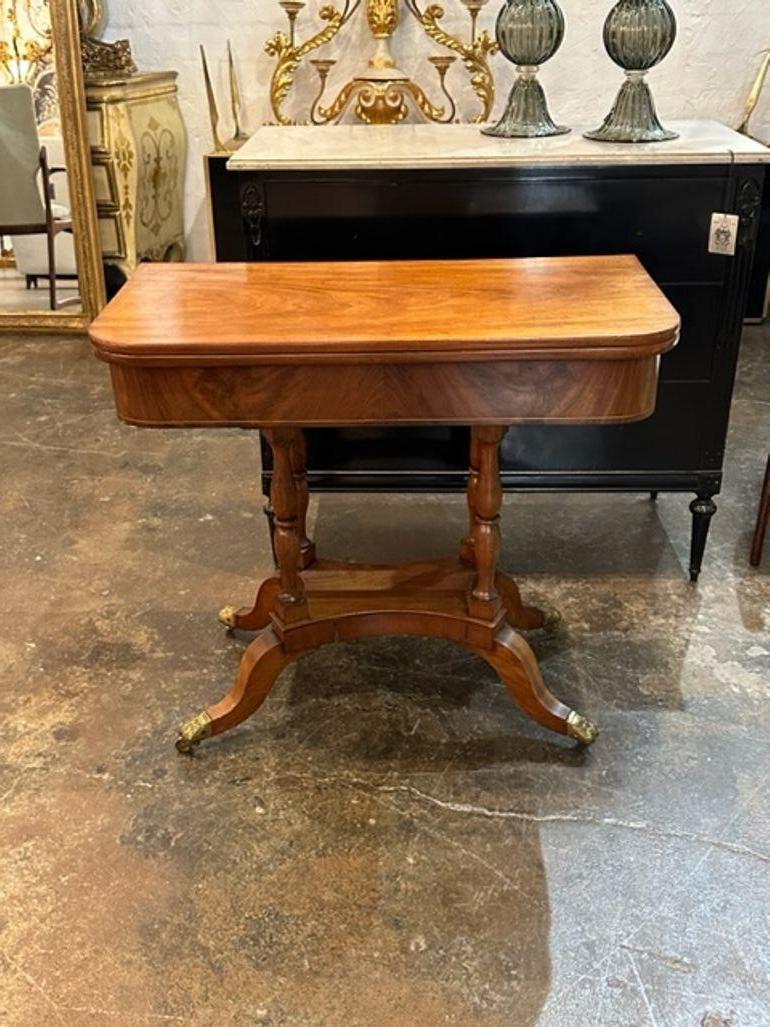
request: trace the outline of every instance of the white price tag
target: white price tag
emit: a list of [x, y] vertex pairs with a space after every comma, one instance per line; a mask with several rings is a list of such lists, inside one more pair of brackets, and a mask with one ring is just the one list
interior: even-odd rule
[[712, 214], [709, 242], [709, 253], [730, 256], [734, 256], [736, 251], [739, 225], [739, 219], [738, 215], [717, 212]]

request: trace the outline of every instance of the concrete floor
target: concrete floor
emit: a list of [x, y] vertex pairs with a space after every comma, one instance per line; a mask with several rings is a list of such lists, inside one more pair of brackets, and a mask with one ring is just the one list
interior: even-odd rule
[[[748, 545], [770, 433], [770, 330], [747, 330], [723, 494], [699, 588], [687, 583], [688, 497], [523, 496], [506, 501], [504, 566], [519, 577], [525, 598], [555, 602], [566, 618], [558, 633], [531, 637], [553, 691], [602, 723], [603, 734], [592, 751], [581, 751], [522, 718], [485, 664], [438, 640], [374, 640], [320, 650], [287, 670], [258, 716], [187, 758], [174, 753], [175, 725], [225, 692], [247, 639], [227, 637], [214, 616], [220, 603], [247, 601], [270, 562], [258, 491], [256, 441], [245, 432], [142, 432], [116, 423], [106, 371], [81, 340], [4, 338], [0, 343], [2, 493], [0, 497], [0, 797], [0, 1023], [5, 1027], [163, 1024], [520, 1027], [766, 1027], [770, 1022], [770, 608], [769, 551], [759, 572], [747, 567]], [[314, 530], [323, 553], [355, 558], [452, 551], [466, 523], [462, 497], [340, 497], [313, 500]]]

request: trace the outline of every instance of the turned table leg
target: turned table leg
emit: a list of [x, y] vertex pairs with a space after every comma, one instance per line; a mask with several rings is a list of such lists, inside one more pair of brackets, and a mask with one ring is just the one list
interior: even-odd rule
[[303, 586], [298, 572], [315, 563], [315, 545], [307, 538], [306, 521], [309, 498], [307, 483], [304, 434], [298, 429], [276, 429], [263, 432], [273, 451], [274, 467], [271, 484], [270, 506], [272, 521], [272, 543], [279, 574], [264, 581], [259, 589], [253, 606], [239, 609], [233, 606], [225, 606], [219, 611], [218, 618], [226, 627], [247, 630], [259, 630], [270, 622], [270, 612], [275, 606], [277, 595], [282, 601], [282, 611], [287, 608], [291, 611], [286, 621], [301, 619], [307, 614]]
[[299, 433], [296, 429], [278, 428], [265, 433], [273, 452], [274, 464], [271, 491], [271, 504], [275, 512], [275, 547], [278, 566], [279, 590], [276, 598], [275, 611], [286, 624], [308, 617], [303, 581], [300, 576], [302, 545], [300, 534], [301, 512], [301, 499], [296, 482], [292, 451]]
[[[300, 567], [304, 569], [310, 566], [316, 559], [315, 544], [307, 537], [307, 513], [309, 502], [309, 494], [306, 465], [306, 444], [305, 433], [300, 429], [296, 429], [290, 449], [292, 470], [298, 497], [299, 509], [298, 514], [300, 542]], [[277, 563], [274, 540], [275, 526], [275, 514], [272, 501], [268, 500], [264, 509], [269, 527], [271, 545], [273, 556]]]
[[509, 694], [526, 714], [544, 726], [589, 745], [598, 737], [598, 729], [593, 723], [559, 701], [545, 686], [534, 653], [515, 628], [523, 630], [543, 626], [547, 617], [542, 611], [522, 605], [517, 585], [510, 578], [496, 570], [501, 548], [500, 514], [502, 493], [499, 465], [499, 447], [506, 430], [500, 427], [475, 427], [472, 431], [468, 502], [471, 525], [469, 536], [462, 541], [460, 558], [475, 568], [476, 574], [468, 599], [468, 612], [471, 617], [494, 622], [503, 608], [507, 617], [497, 632], [491, 649], [473, 647], [474, 651], [496, 669]]
[[462, 539], [460, 547], [460, 559], [470, 566], [475, 566], [474, 539], [474, 531], [477, 513], [477, 499], [479, 476], [480, 471], [479, 467], [480, 461], [479, 440], [476, 432], [472, 431], [470, 445], [468, 486], [467, 484], [467, 500], [469, 519], [469, 525], [468, 534]]
[[303, 430], [297, 430], [292, 441], [290, 453], [292, 469], [297, 496], [298, 510], [298, 531], [300, 542], [300, 568], [305, 569], [314, 564], [316, 557], [315, 543], [307, 537], [307, 514], [309, 503], [309, 492], [306, 465], [307, 460], [305, 436]]
[[506, 610], [508, 623], [521, 630], [533, 630], [557, 622], [559, 618], [555, 611], [551, 616], [538, 608], [523, 606], [517, 585], [510, 577], [496, 568], [501, 548], [500, 511], [502, 503], [502, 489], [499, 465], [499, 447], [507, 428], [497, 426], [473, 428], [471, 432], [470, 459], [467, 499], [469, 516], [469, 534], [460, 542], [460, 561], [476, 569], [477, 574], [473, 589], [468, 599], [468, 611], [471, 616], [493, 621], [502, 607]]
[[517, 585], [497, 567], [501, 546], [500, 513], [502, 498], [498, 449], [506, 429], [492, 425], [473, 428], [468, 503], [471, 532], [461, 543], [461, 558], [394, 565], [357, 565], [315, 560], [314, 548], [306, 534], [307, 490], [304, 444], [298, 429], [278, 428], [263, 433], [273, 450], [274, 464], [270, 500], [275, 519], [275, 547], [278, 573], [262, 582], [253, 608], [230, 613], [227, 625], [261, 631], [243, 655], [235, 682], [228, 695], [184, 724], [176, 747], [189, 753], [201, 740], [239, 724], [260, 706], [285, 666], [304, 652], [341, 640], [393, 634], [413, 634], [453, 639], [484, 658], [498, 673], [509, 694], [525, 713], [546, 727], [590, 745], [598, 733], [594, 725], [558, 700], [544, 684], [535, 656], [518, 631], [543, 625], [544, 612], [522, 604]]
[[477, 573], [468, 600], [468, 612], [472, 617], [489, 621], [495, 620], [503, 606], [502, 599], [496, 587], [497, 563], [501, 549], [500, 512], [502, 501], [502, 491], [499, 469], [499, 446], [505, 433], [505, 428], [497, 426], [485, 427], [472, 428], [472, 461], [476, 458], [478, 470], [472, 489], [472, 496], [469, 488], [469, 509], [472, 502], [472, 520], [471, 532], [473, 563]]
[[242, 659], [233, 689], [218, 703], [195, 716], [181, 728], [177, 746], [180, 752], [189, 752], [202, 739], [234, 726], [244, 720], [261, 704], [282, 669], [294, 657], [285, 651], [281, 641], [267, 624], [274, 615], [286, 626], [309, 618], [304, 587], [300, 573], [302, 546], [300, 531], [303, 520], [303, 505], [297, 483], [297, 477], [302, 477], [301, 460], [293, 462], [292, 449], [298, 434], [297, 430], [280, 428], [265, 433], [273, 451], [274, 467], [271, 489], [271, 504], [275, 512], [275, 548], [278, 565], [278, 577], [268, 579], [260, 588], [254, 609], [233, 614], [234, 626], [248, 628], [265, 627], [264, 631], [251, 643]]

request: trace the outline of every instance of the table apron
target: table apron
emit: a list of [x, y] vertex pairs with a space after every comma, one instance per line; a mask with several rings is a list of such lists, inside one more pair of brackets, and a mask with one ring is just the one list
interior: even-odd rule
[[659, 358], [647, 356], [633, 359], [519, 360], [386, 364], [217, 366], [209, 365], [174, 366], [111, 364], [118, 416], [130, 424], [160, 427], [206, 426], [213, 427], [331, 426], [435, 424], [610, 423], [640, 420], [654, 412]]

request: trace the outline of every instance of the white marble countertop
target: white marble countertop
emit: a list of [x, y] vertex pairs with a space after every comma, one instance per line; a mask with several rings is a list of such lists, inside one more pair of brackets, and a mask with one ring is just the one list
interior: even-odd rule
[[343, 125], [321, 126], [262, 126], [229, 160], [229, 169], [280, 170], [450, 168], [504, 167], [522, 165], [580, 165], [748, 163], [770, 162], [770, 149], [714, 121], [671, 121], [665, 125], [681, 134], [679, 139], [660, 143], [630, 144], [600, 143], [583, 138], [582, 132], [595, 125], [575, 126], [570, 134], [542, 139], [498, 139], [482, 135], [479, 125], [442, 125], [426, 124], [387, 126]]

